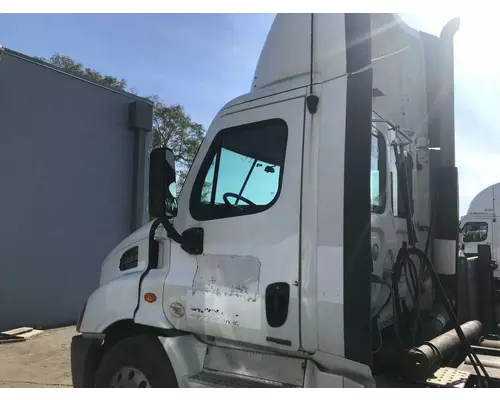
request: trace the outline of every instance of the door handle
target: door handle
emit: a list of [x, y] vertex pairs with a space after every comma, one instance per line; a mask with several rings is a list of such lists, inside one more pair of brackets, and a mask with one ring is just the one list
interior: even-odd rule
[[276, 282], [267, 286], [265, 294], [266, 316], [268, 325], [274, 328], [280, 327], [285, 323], [287, 319], [289, 306], [290, 288], [289, 284], [284, 282]]

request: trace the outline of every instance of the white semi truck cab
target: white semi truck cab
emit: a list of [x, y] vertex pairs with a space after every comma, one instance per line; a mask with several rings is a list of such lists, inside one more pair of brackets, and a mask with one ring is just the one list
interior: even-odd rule
[[[76, 387], [368, 387], [402, 381], [412, 385], [425, 384], [429, 373], [417, 350], [408, 352], [454, 326], [457, 340], [446, 351], [461, 348], [479, 334], [481, 324], [475, 320], [457, 327], [450, 307], [457, 261], [458, 219], [457, 174], [454, 161], [453, 88], [453, 36], [459, 24], [453, 19], [438, 37], [413, 30], [393, 14], [278, 14], [267, 37], [248, 93], [227, 103], [213, 119], [178, 197], [174, 199], [175, 157], [168, 149], [155, 149], [150, 156], [149, 203], [150, 222], [119, 244], [103, 262], [99, 288], [89, 297], [80, 315], [72, 347], [72, 378]], [[458, 382], [471, 382], [467, 373], [451, 368], [440, 372], [462, 377]]]
[[[497, 222], [498, 219], [497, 210], [500, 210], [500, 204], [496, 204], [500, 201], [500, 183], [489, 186], [478, 193], [472, 200], [469, 206], [467, 213], [460, 221], [460, 239], [465, 255], [472, 257], [478, 255], [478, 245], [489, 245], [491, 249], [491, 254], [494, 261], [498, 262], [500, 255], [500, 222]], [[500, 271], [497, 267], [494, 272], [496, 286], [500, 288]]]

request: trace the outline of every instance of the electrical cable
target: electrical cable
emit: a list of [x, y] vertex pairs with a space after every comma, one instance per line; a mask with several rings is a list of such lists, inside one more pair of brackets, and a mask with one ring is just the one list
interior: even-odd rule
[[382, 348], [383, 344], [383, 339], [380, 327], [378, 321], [378, 317], [374, 317], [374, 322], [376, 326], [378, 334], [379, 344], [379, 346], [372, 352], [375, 354], [379, 352]]
[[372, 323], [376, 324], [376, 328], [378, 335], [379, 346], [373, 352], [374, 354], [378, 353], [381, 349], [383, 345], [383, 339], [381, 330], [379, 324], [379, 318], [383, 310], [387, 307], [390, 302], [392, 298], [392, 289], [391, 285], [381, 278], [374, 274], [370, 274], [370, 278], [372, 283], [377, 283], [387, 287], [389, 289], [389, 293], [386, 300], [382, 306], [375, 314], [372, 318]]
[[374, 316], [373, 318], [378, 318], [383, 310], [386, 308], [392, 298], [392, 288], [390, 284], [381, 278], [374, 274], [371, 274], [370, 277], [372, 283], [377, 283], [387, 287], [389, 289], [389, 293], [387, 298], [383, 305], [382, 306], [377, 312]]
[[148, 236], [148, 263], [145, 270], [142, 273], [139, 279], [137, 302], [133, 314], [133, 319], [135, 319], [141, 303], [141, 294], [143, 281], [149, 273], [151, 269], [156, 268], [157, 256], [158, 249], [155, 246], [155, 234], [158, 227], [163, 226], [167, 233], [167, 236], [176, 242], [182, 245], [183, 242], [182, 235], [178, 233], [166, 216], [155, 220], [154, 221], [150, 228]]
[[[392, 272], [392, 286], [394, 293], [394, 306], [396, 318], [396, 324], [400, 333], [405, 332], [403, 336], [399, 334], [400, 341], [404, 347], [411, 347], [415, 345], [416, 339], [416, 333], [421, 324], [420, 311], [420, 298], [421, 292], [420, 288], [421, 274], [418, 274], [416, 266], [414, 262], [409, 256], [407, 244], [405, 241], [402, 247], [399, 251]], [[403, 304], [403, 300], [399, 292], [399, 284], [403, 271], [404, 273], [407, 286], [413, 305], [413, 313], [412, 320], [408, 321], [404, 316], [403, 311], [408, 308]], [[421, 262], [421, 271], [423, 270]]]

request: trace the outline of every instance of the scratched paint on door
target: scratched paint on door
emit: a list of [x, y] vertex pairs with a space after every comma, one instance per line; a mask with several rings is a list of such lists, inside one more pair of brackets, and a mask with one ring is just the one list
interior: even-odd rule
[[259, 281], [260, 271], [260, 262], [256, 257], [248, 256], [222, 255], [214, 255], [208, 254], [199, 257], [196, 273], [193, 280], [192, 289], [187, 295], [187, 318], [201, 321], [238, 327], [254, 328], [260, 324]]

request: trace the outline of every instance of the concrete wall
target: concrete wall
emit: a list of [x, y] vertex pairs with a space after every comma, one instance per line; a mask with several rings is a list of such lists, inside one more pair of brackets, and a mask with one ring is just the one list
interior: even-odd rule
[[116, 92], [60, 72], [13, 53], [4, 52], [0, 62], [0, 331], [21, 326], [36, 326], [47, 327], [74, 322], [86, 298], [98, 285], [101, 263], [108, 252], [132, 231], [134, 210], [133, 189], [134, 168], [139, 168], [134, 152], [138, 141], [146, 140], [146, 135], [139, 135], [128, 128], [128, 104], [136, 99], [124, 93]]

